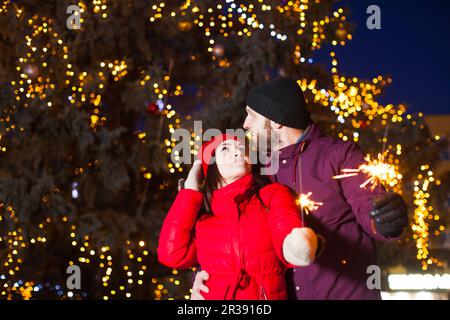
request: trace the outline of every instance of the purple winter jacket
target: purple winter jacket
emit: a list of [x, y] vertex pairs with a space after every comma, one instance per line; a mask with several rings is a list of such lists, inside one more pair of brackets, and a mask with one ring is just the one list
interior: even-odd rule
[[[371, 274], [366, 273], [368, 266], [377, 264], [375, 240], [388, 240], [381, 235], [374, 233], [369, 215], [374, 197], [385, 194], [378, 187], [373, 191], [368, 188], [360, 188], [360, 184], [368, 178], [363, 174], [338, 180], [332, 179], [333, 176], [340, 174], [342, 168], [357, 168], [364, 160], [364, 155], [355, 143], [342, 141], [325, 136], [315, 124], [311, 124], [303, 139], [305, 145], [301, 153], [302, 181], [302, 193], [312, 192], [311, 199], [324, 203], [321, 207], [304, 217], [307, 225], [325, 238], [325, 244], [323, 252], [311, 266], [294, 268], [286, 275], [291, 298], [300, 300], [347, 299], [381, 299], [380, 291], [376, 289], [367, 289], [366, 281]], [[281, 149], [279, 156], [279, 171], [272, 178], [300, 193], [299, 166], [296, 156], [300, 150], [301, 143], [297, 143]]]

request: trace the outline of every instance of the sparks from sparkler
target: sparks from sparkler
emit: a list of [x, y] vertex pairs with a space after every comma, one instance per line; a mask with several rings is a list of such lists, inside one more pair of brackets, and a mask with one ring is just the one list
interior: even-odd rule
[[321, 206], [323, 205], [323, 202], [317, 202], [311, 199], [312, 192], [308, 192], [307, 194], [300, 194], [297, 200], [297, 204], [300, 205], [301, 209], [305, 211], [306, 214], [310, 214], [311, 212], [316, 210]]
[[345, 168], [341, 170], [343, 174], [333, 176], [333, 179], [341, 179], [355, 176], [361, 173], [366, 174], [370, 177], [359, 186], [364, 189], [368, 185], [370, 185], [370, 189], [374, 190], [377, 185], [385, 185], [394, 186], [402, 177], [400, 173], [398, 173], [394, 166], [388, 163], [384, 162], [384, 160], [388, 152], [386, 151], [382, 153], [378, 153], [377, 158], [371, 159], [371, 155], [366, 155], [365, 160], [366, 162], [360, 165], [358, 168], [354, 169]]

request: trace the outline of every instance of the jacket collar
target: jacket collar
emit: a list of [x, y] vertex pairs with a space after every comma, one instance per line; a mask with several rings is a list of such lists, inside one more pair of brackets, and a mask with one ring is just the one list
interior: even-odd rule
[[244, 193], [246, 190], [251, 184], [253, 180], [253, 175], [254, 174], [250, 173], [243, 177], [242, 177], [231, 183], [214, 191], [213, 194], [213, 198], [228, 196], [236, 196], [236, 195]]
[[320, 138], [325, 136], [318, 126], [314, 123], [311, 123], [309, 127], [305, 130], [304, 136], [301, 137], [298, 142], [287, 146], [279, 150], [279, 158], [282, 159], [286, 159], [293, 158], [297, 153], [303, 142], [307, 144], [312, 141]]

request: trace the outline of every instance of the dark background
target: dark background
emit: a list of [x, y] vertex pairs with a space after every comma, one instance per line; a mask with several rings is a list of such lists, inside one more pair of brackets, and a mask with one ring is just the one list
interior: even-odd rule
[[[339, 62], [338, 69], [344, 74], [370, 79], [379, 75], [391, 76], [393, 81], [391, 85], [385, 89], [383, 95], [377, 100], [383, 104], [394, 103], [406, 103], [410, 113], [421, 112], [428, 114], [439, 114], [450, 113], [450, 1], [446, 0], [415, 1], [397, 0], [381, 1], [373, 0], [352, 0], [338, 2], [337, 5], [350, 7], [352, 14], [347, 18], [356, 24], [356, 29], [353, 34], [353, 39], [343, 47], [330, 47], [319, 50], [315, 56], [315, 60], [330, 65], [329, 51], [334, 48]], [[367, 7], [373, 4], [381, 8], [381, 30], [369, 30], [366, 26], [366, 21], [369, 16], [366, 12]]]

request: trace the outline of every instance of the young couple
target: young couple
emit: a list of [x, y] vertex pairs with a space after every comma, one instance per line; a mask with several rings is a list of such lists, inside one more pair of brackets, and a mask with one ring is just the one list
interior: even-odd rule
[[[247, 143], [230, 134], [219, 135], [202, 145], [199, 156], [177, 196], [163, 224], [158, 249], [158, 260], [167, 266], [180, 269], [199, 266], [201, 271], [196, 274], [191, 299], [381, 299], [380, 290], [367, 287], [367, 267], [376, 264], [375, 240], [387, 241], [397, 239], [408, 224], [406, 205], [398, 194], [361, 188], [360, 186], [367, 178], [362, 175], [340, 180], [331, 179], [345, 168], [357, 168], [364, 160], [364, 155], [355, 144], [326, 137], [311, 120], [302, 91], [292, 78], [279, 78], [252, 89], [247, 98], [247, 117], [243, 125], [258, 139], [268, 139], [265, 132], [278, 142], [275, 147], [279, 161], [279, 169], [270, 176], [261, 175], [259, 165], [250, 164]], [[310, 194], [314, 201], [323, 204], [306, 216], [299, 215], [299, 208], [295, 201], [299, 194]]]

